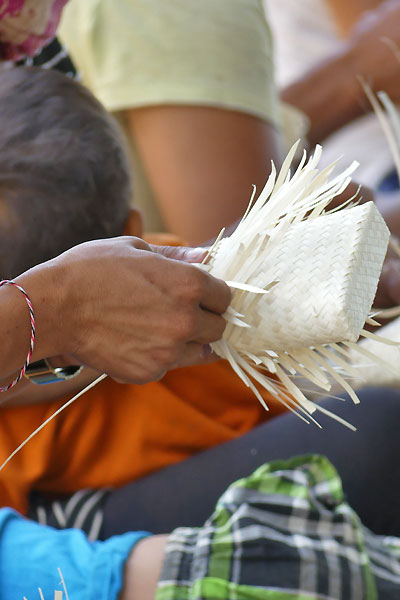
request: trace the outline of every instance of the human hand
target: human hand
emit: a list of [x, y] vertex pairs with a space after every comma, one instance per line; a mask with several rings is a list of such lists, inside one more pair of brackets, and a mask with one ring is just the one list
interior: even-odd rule
[[367, 81], [374, 91], [385, 90], [394, 102], [400, 102], [400, 3], [396, 0], [386, 0], [380, 7], [373, 11], [368, 11], [359, 21], [353, 30], [349, 45], [349, 55], [350, 63], [355, 74], [361, 76]]
[[[388, 251], [384, 262], [380, 279], [378, 285], [376, 296], [374, 302], [374, 307], [383, 308], [391, 308], [400, 306], [400, 260], [399, 251], [400, 245], [398, 240], [400, 233], [400, 195], [398, 191], [393, 192], [375, 193], [375, 204], [383, 217], [392, 235]], [[392, 247], [396, 246], [396, 251]]]
[[374, 305], [379, 308], [391, 308], [400, 305], [400, 259], [397, 257], [391, 256], [387, 257], [383, 266], [382, 272], [378, 286], [377, 293], [375, 298]]
[[142, 383], [161, 378], [167, 370], [176, 367], [209, 361], [208, 343], [219, 340], [226, 326], [222, 316], [230, 302], [230, 291], [226, 284], [189, 263], [201, 260], [206, 251], [195, 249], [150, 246], [138, 238], [122, 237], [113, 239], [89, 242], [76, 247], [17, 278], [30, 295], [36, 312], [37, 342], [34, 360], [43, 356], [68, 355], [72, 364], [84, 364], [123, 382]]

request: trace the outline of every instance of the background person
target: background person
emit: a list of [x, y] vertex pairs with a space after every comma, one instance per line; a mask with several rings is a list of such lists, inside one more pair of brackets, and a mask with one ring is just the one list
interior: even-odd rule
[[143, 213], [145, 231], [169, 231], [194, 244], [214, 238], [222, 228], [238, 220], [246, 209], [251, 193], [251, 185], [263, 186], [271, 159], [278, 165], [281, 159], [280, 110], [274, 82], [272, 39], [260, 0], [252, 0], [244, 3], [238, 0], [204, 0], [200, 3], [194, 0], [163, 1], [157, 0], [108, 0], [81, 2], [73, 0], [66, 6], [60, 31], [82, 76], [83, 81], [108, 109], [118, 117], [123, 125], [132, 149], [133, 172], [135, 177], [135, 203]]
[[286, 0], [280, 3], [268, 2], [268, 10], [276, 41], [277, 75], [282, 98], [302, 111], [307, 117], [309, 124], [307, 137], [311, 145], [322, 142], [324, 147], [323, 163], [328, 164], [342, 154], [347, 161], [356, 160], [360, 163], [357, 173], [357, 180], [374, 190], [377, 203], [394, 233], [400, 232], [398, 183], [390, 148], [358, 78], [360, 76], [376, 91], [385, 90], [395, 104], [400, 102], [400, 63], [399, 56], [400, 6], [397, 0], [361, 0], [350, 3], [339, 0], [306, 0], [300, 5], [292, 0]]

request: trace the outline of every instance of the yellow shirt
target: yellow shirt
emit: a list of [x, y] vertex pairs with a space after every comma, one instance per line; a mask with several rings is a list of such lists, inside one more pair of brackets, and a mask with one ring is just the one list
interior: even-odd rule
[[[83, 81], [110, 111], [117, 113], [131, 108], [165, 104], [205, 105], [240, 111], [260, 117], [271, 122], [277, 122], [279, 108], [273, 78], [273, 57], [271, 33], [266, 20], [261, 0], [71, 0], [65, 10], [60, 33], [82, 75]], [[136, 149], [132, 147], [132, 156], [135, 178], [135, 204], [143, 211], [146, 231], [163, 231], [164, 227], [153, 198]]]

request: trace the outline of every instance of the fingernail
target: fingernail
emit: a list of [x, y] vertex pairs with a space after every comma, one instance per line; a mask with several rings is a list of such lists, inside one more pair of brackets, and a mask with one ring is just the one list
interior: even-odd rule
[[198, 248], [193, 248], [187, 249], [186, 254], [187, 261], [198, 262], [202, 261], [206, 254], [207, 253], [207, 249], [200, 247], [196, 247]]
[[202, 352], [203, 358], [207, 358], [212, 354], [212, 350], [210, 345], [208, 344], [204, 344], [202, 348]]

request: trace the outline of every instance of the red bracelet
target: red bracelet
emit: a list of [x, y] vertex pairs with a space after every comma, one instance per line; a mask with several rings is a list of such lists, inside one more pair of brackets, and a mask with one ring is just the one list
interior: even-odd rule
[[33, 308], [32, 303], [28, 295], [24, 289], [13, 281], [11, 280], [2, 280], [0, 283], [0, 288], [4, 285], [12, 285], [16, 287], [23, 295], [29, 308], [31, 329], [30, 345], [27, 357], [25, 363], [16, 379], [6, 386], [0, 388], [0, 392], [4, 392], [9, 390], [17, 384], [23, 376], [30, 362], [33, 351], [35, 340], [35, 321]]

